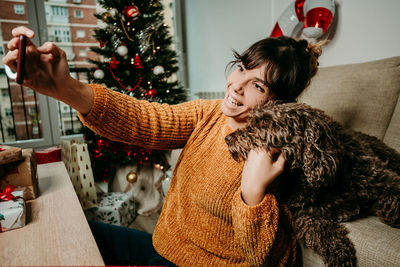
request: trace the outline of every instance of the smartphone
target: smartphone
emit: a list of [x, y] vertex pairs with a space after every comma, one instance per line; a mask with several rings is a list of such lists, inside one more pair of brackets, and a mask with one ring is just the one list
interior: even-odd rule
[[26, 48], [27, 38], [25, 35], [21, 35], [19, 36], [18, 51], [17, 70], [16, 78], [16, 82], [21, 85], [23, 84], [24, 77], [25, 71], [25, 66]]

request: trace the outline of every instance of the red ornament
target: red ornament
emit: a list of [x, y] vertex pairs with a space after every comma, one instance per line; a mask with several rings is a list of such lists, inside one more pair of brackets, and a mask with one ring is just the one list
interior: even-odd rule
[[322, 1], [310, 0], [305, 1], [304, 9], [305, 17], [303, 33], [308, 37], [313, 38], [317, 38], [321, 36], [328, 28], [332, 22], [335, 11], [335, 5], [334, 0]]
[[304, 35], [310, 38], [318, 38], [327, 30], [331, 23], [335, 12], [335, 5], [334, 0], [295, 0], [285, 9], [278, 19], [269, 37], [289, 36], [293, 36], [297, 34], [298, 26], [301, 26]]
[[102, 139], [98, 139], [97, 141], [97, 145], [99, 149], [102, 149], [104, 144], [104, 140]]
[[116, 70], [120, 62], [119, 61], [115, 59], [115, 57], [113, 57], [113, 58], [110, 62], [110, 67], [115, 70], [115, 68]]
[[141, 60], [138, 54], [136, 54], [134, 60], [134, 65], [136, 68], [137, 69], [142, 69], [143, 67], [141, 61]]
[[103, 48], [104, 46], [104, 42], [100, 41], [99, 40], [100, 46], [100, 48]]
[[156, 94], [156, 90], [152, 89], [151, 89], [146, 92], [146, 96], [151, 98], [155, 96]]
[[125, 18], [130, 21], [136, 20], [140, 15], [140, 13], [138, 7], [134, 5], [129, 5], [125, 7], [123, 13]]

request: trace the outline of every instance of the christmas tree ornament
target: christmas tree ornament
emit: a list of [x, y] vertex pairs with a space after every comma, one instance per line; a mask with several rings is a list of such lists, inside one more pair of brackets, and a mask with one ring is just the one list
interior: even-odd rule
[[115, 8], [113, 8], [109, 10], [109, 12], [112, 16], [113, 17], [115, 18], [117, 16], [118, 12], [119, 11]]
[[120, 23], [121, 21], [121, 25], [125, 34], [129, 41], [130, 40], [132, 42], [135, 40], [129, 36], [125, 27], [123, 20], [121, 18]]
[[155, 75], [163, 74], [165, 72], [164, 67], [160, 66], [162, 65], [158, 65], [154, 67], [153, 72]]
[[96, 71], [95, 69], [94, 75], [93, 73], [94, 78], [99, 79], [103, 79], [105, 74], [104, 74], [103, 70], [99, 69], [97, 69]]
[[127, 181], [132, 184], [136, 182], [138, 180], [138, 176], [137, 173], [132, 170], [126, 175], [126, 177]]
[[115, 81], [117, 81], [120, 86], [125, 90], [128, 91], [132, 91], [136, 89], [138, 87], [142, 80], [142, 77], [140, 77], [138, 82], [135, 86], [135, 87], [132, 88], [124, 86], [116, 76], [112, 70], [111, 66], [111, 64], [109, 68], [108, 68], [113, 77]]
[[125, 7], [123, 12], [124, 16], [127, 21], [133, 21], [137, 19], [140, 15], [140, 13], [138, 7], [134, 5], [127, 5], [129, 6]]
[[109, 23], [113, 16], [112, 15], [110, 12], [103, 12], [101, 16], [103, 21], [107, 23]]
[[136, 54], [134, 60], [134, 65], [136, 68], [137, 69], [142, 69], [143, 67], [141, 61], [141, 60], [138, 54]]
[[117, 69], [120, 62], [119, 61], [115, 59], [115, 58], [114, 56], [110, 62], [110, 67], [115, 70], [116, 69]]
[[121, 56], [123, 57], [127, 55], [128, 55], [128, 49], [125, 45], [121, 45], [123, 46], [119, 46], [117, 49], [117, 53]]
[[156, 90], [152, 89], [151, 89], [146, 92], [146, 96], [150, 98], [154, 97], [156, 94]]

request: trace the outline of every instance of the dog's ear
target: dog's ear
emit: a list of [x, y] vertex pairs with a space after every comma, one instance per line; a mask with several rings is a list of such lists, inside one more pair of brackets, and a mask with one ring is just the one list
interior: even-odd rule
[[227, 143], [228, 147], [229, 150], [234, 160], [238, 161], [239, 162], [244, 159], [244, 161], [247, 157], [248, 151], [250, 149], [248, 144], [246, 142], [247, 140], [245, 131], [239, 129], [225, 137], [225, 142]]
[[333, 135], [332, 130], [329, 126], [329, 122], [322, 119], [320, 120], [310, 120], [307, 124], [305, 132], [304, 130], [303, 142], [304, 146], [303, 155], [303, 172], [309, 184], [314, 187], [320, 187], [332, 185], [337, 173], [339, 158], [338, 152], [339, 148], [338, 140]]

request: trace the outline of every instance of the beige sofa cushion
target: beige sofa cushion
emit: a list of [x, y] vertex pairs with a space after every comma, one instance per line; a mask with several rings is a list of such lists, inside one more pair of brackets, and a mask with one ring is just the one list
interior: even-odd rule
[[383, 140], [387, 145], [395, 149], [399, 152], [400, 152], [400, 97], [399, 95], [396, 107], [389, 125]]
[[[381, 60], [362, 63], [320, 68], [320, 70], [314, 78], [309, 88], [300, 96], [299, 101], [307, 103], [315, 107], [323, 109], [337, 120], [350, 128], [373, 135], [383, 140], [388, 126], [391, 119], [400, 94], [400, 57], [394, 57]], [[395, 143], [390, 133], [387, 137], [390, 142]]]
[[[393, 228], [379, 221], [378, 217], [369, 217], [367, 218], [351, 222], [345, 224], [349, 231], [350, 231], [349, 236], [356, 248], [357, 266], [360, 267], [367, 267], [374, 266], [387, 267], [400, 266], [400, 229]], [[322, 259], [320, 256], [310, 249], [302, 248], [303, 260], [303, 267], [309, 267], [324, 266]]]

